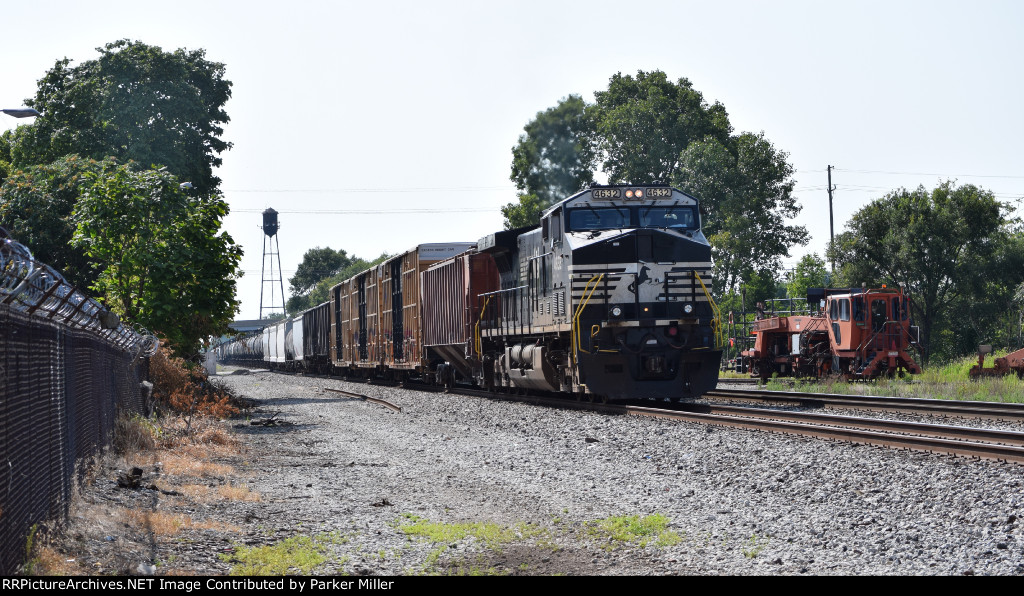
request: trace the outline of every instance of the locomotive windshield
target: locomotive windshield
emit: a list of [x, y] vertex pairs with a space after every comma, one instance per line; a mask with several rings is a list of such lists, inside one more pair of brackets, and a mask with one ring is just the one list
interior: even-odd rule
[[568, 210], [568, 230], [573, 231], [580, 231], [634, 228], [655, 228], [696, 229], [698, 225], [694, 207], [673, 205], [671, 206], [591, 207], [577, 208]]
[[630, 216], [629, 209], [616, 207], [606, 208], [598, 208], [588, 207], [586, 208], [569, 210], [569, 229], [574, 231], [620, 229], [630, 227]]
[[671, 207], [649, 207], [640, 209], [640, 227], [651, 227], [691, 229], [696, 228], [694, 212], [693, 207], [689, 207], [669, 206]]

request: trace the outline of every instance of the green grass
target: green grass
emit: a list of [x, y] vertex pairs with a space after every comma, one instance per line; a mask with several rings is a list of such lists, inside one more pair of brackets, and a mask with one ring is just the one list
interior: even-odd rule
[[643, 547], [652, 544], [660, 547], [671, 546], [679, 543], [681, 539], [677, 533], [667, 529], [670, 520], [665, 516], [660, 514], [655, 514], [645, 517], [633, 516], [615, 516], [591, 522], [587, 526], [587, 533], [593, 538], [605, 543], [606, 548], [613, 548], [621, 544], [632, 544]]
[[488, 522], [441, 523], [430, 521], [411, 514], [405, 514], [398, 524], [398, 529], [407, 535], [423, 538], [434, 543], [449, 544], [467, 539], [473, 539], [491, 549], [500, 550], [500, 547], [513, 541], [528, 540], [543, 536], [548, 531], [536, 525], [521, 522], [513, 526], [502, 526]]
[[[302, 535], [289, 538], [273, 545], [255, 547], [237, 546], [234, 553], [220, 555], [220, 559], [226, 562], [235, 564], [230, 571], [230, 575], [248, 576], [258, 576], [296, 574], [309, 575], [331, 561], [328, 551], [330, 545], [344, 543], [344, 539], [332, 533], [313, 536]], [[344, 564], [345, 560], [341, 559], [337, 564]]]
[[[782, 378], [769, 380], [765, 386], [768, 390], [851, 395], [887, 396], [974, 401], [1015, 402], [1024, 404], [1024, 381], [1013, 375], [983, 378], [971, 381], [967, 372], [977, 363], [976, 357], [961, 359], [948, 364], [928, 366], [918, 375], [908, 375], [902, 379], [881, 379], [863, 382], [847, 382], [836, 379], [824, 379], [817, 382], [805, 382]], [[992, 359], [986, 358], [986, 367], [992, 367]]]
[[[411, 572], [433, 575], [508, 575], [514, 573], [526, 573], [531, 567], [522, 561], [509, 561], [510, 567], [495, 567], [489, 564], [485, 553], [480, 550], [502, 553], [502, 548], [510, 544], [528, 545], [554, 554], [562, 550], [556, 541], [563, 536], [578, 536], [596, 541], [607, 551], [629, 545], [644, 547], [651, 546], [662, 548], [679, 544], [682, 540], [679, 534], [668, 529], [670, 519], [660, 514], [641, 517], [636, 515], [611, 517], [583, 523], [571, 523], [557, 516], [552, 516], [552, 527], [522, 522], [508, 526], [487, 522], [466, 522], [446, 523], [434, 522], [406, 512], [393, 524], [397, 529], [411, 538], [427, 541], [434, 545], [421, 566]], [[445, 558], [455, 551], [458, 542], [457, 552], [478, 551], [474, 558]]]

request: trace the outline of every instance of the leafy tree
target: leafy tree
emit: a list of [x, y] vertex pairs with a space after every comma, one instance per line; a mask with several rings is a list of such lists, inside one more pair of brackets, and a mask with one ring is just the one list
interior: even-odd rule
[[[348, 264], [341, 270], [316, 282], [308, 294], [292, 296], [287, 303], [287, 310], [291, 313], [299, 313], [329, 300], [329, 294], [330, 288], [345, 280], [350, 278], [388, 259], [390, 255], [384, 253], [370, 262], [357, 257], [351, 257]], [[339, 249], [338, 253], [345, 253]]]
[[205, 50], [164, 52], [160, 48], [124, 39], [97, 49], [101, 56], [72, 67], [69, 59], [58, 60], [39, 82], [36, 97], [25, 103], [43, 113], [30, 125], [20, 127], [13, 137], [12, 162], [17, 167], [47, 163], [72, 153], [96, 159], [113, 156], [124, 162], [132, 160], [146, 167], [153, 165], [164, 166], [181, 180], [191, 182], [200, 194], [212, 193], [221, 182], [212, 169], [222, 163], [219, 154], [231, 146], [220, 138], [229, 119], [223, 107], [231, 95], [231, 83], [224, 78], [225, 65], [205, 60]]
[[536, 195], [531, 193], [519, 193], [519, 203], [508, 203], [500, 209], [504, 218], [504, 226], [506, 230], [529, 226], [535, 226], [539, 223], [541, 214], [545, 211], [548, 206], [544, 205]]
[[50, 265], [62, 273], [68, 281], [81, 288], [86, 288], [95, 283], [97, 276], [93, 262], [82, 249], [70, 245], [76, 226], [71, 216], [76, 203], [89, 182], [88, 173], [97, 173], [113, 163], [110, 159], [100, 162], [71, 155], [59, 159], [50, 164], [35, 166], [13, 172], [0, 187], [0, 225], [6, 228], [21, 242], [31, 249], [35, 258]]
[[100, 294], [109, 308], [128, 321], [140, 324], [164, 336], [179, 355], [195, 355], [205, 337], [223, 334], [239, 306], [235, 298], [235, 281], [242, 252], [227, 233], [219, 232], [228, 208], [221, 196], [188, 194], [180, 188], [178, 179], [165, 169], [138, 170], [131, 163], [119, 165], [108, 159], [98, 171], [86, 172], [86, 187], [72, 214], [77, 227], [71, 243], [102, 266], [92, 289]]
[[592, 170], [600, 160], [612, 183], [643, 184], [658, 181], [671, 182], [703, 199], [705, 232], [712, 244], [716, 265], [713, 290], [716, 296], [738, 291], [739, 285], [777, 278], [782, 259], [793, 245], [806, 243], [807, 230], [785, 223], [801, 211], [792, 194], [794, 183], [787, 153], [776, 150], [763, 134], [733, 134], [726, 110], [718, 101], [710, 106], [687, 78], [670, 81], [664, 72], [656, 71], [639, 71], [635, 77], [619, 73], [611, 77], [607, 90], [595, 92], [596, 104], [588, 105], [573, 94], [554, 107], [537, 114], [513, 151], [512, 177], [520, 191], [519, 201], [502, 207], [506, 228], [537, 224], [539, 214], [547, 207], [593, 180]]
[[679, 168], [673, 178], [673, 183], [702, 199], [702, 207], [708, 214], [703, 220], [704, 232], [711, 244], [715, 261], [714, 287], [717, 295], [733, 290], [743, 281], [750, 281], [756, 276], [776, 277], [781, 266], [781, 258], [788, 255], [790, 246], [807, 243], [808, 233], [804, 227], [786, 224], [802, 210], [791, 193], [795, 183], [792, 178], [793, 168], [787, 161], [788, 154], [776, 150], [762, 134], [743, 133], [729, 138], [723, 143], [718, 138], [708, 137], [693, 143], [680, 154]]
[[319, 281], [336, 273], [350, 264], [351, 260], [343, 249], [336, 251], [328, 247], [322, 248], [316, 247], [306, 251], [302, 261], [299, 265], [294, 276], [289, 281], [290, 289], [293, 295], [303, 295], [308, 293]]
[[805, 298], [809, 288], [815, 287], [820, 288], [827, 287], [830, 277], [824, 260], [815, 253], [810, 253], [803, 256], [794, 269], [790, 280], [786, 287], [788, 296], [792, 298]]
[[519, 191], [520, 205], [508, 204], [502, 209], [507, 229], [537, 224], [541, 212], [552, 205], [578, 191], [593, 182], [593, 171], [596, 165], [596, 149], [594, 138], [593, 106], [589, 106], [579, 95], [569, 95], [552, 108], [538, 113], [534, 119], [524, 127], [524, 133], [514, 148], [511, 178]]
[[873, 286], [886, 282], [904, 287], [909, 295], [912, 316], [920, 326], [924, 361], [932, 355], [949, 357], [970, 349], [955, 342], [955, 329], [974, 326], [981, 330], [985, 323], [977, 319], [993, 292], [1011, 297], [1016, 284], [1022, 280], [1022, 248], [1019, 236], [1012, 234], [1009, 204], [997, 201], [992, 193], [972, 185], [955, 186], [953, 181], [945, 181], [929, 192], [922, 185], [913, 191], [896, 190], [862, 208], [850, 220], [847, 231], [839, 235], [829, 251], [845, 284], [855, 286], [863, 282]]
[[608, 90], [595, 92], [597, 104], [597, 130], [600, 146], [606, 156], [603, 167], [612, 183], [631, 183], [640, 184], [655, 181], [668, 181], [678, 170], [681, 153], [693, 143], [711, 137], [725, 144], [732, 130], [725, 107], [719, 103], [708, 106], [700, 92], [695, 90], [689, 80], [682, 78], [673, 84], [663, 71], [639, 72], [636, 77], [619, 73], [611, 77]]

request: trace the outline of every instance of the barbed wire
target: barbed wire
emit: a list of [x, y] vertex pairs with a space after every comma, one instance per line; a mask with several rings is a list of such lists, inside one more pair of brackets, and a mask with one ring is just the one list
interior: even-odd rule
[[146, 330], [133, 328], [113, 318], [107, 309], [64, 279], [62, 275], [50, 266], [35, 259], [29, 248], [16, 241], [0, 227], [0, 304], [29, 315], [48, 319], [76, 328], [91, 332], [136, 357], [154, 355], [159, 345], [159, 340]]

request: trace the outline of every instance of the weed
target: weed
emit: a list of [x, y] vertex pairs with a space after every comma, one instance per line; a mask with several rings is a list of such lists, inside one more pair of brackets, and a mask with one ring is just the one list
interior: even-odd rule
[[629, 516], [615, 516], [587, 523], [587, 533], [592, 537], [606, 542], [605, 548], [610, 550], [621, 543], [629, 543], [638, 545], [642, 547], [651, 544], [661, 547], [670, 546], [680, 543], [681, 538], [677, 533], [667, 529], [669, 519], [660, 513], [648, 516], [640, 517], [635, 515]]
[[329, 561], [327, 550], [330, 545], [340, 543], [343, 539], [335, 534], [322, 534], [312, 537], [303, 535], [291, 537], [274, 545], [256, 547], [236, 546], [234, 553], [220, 555], [221, 560], [230, 563], [238, 563], [232, 567], [230, 574], [243, 576], [296, 574], [309, 575]]
[[25, 554], [25, 575], [33, 575], [38, 562], [34, 556], [35, 544], [35, 539], [39, 528], [38, 524], [33, 524], [31, 527], [26, 539]]
[[756, 557], [767, 547], [768, 539], [759, 540], [756, 534], [753, 534], [748, 540], [745, 547], [742, 550], [744, 556], [751, 559]]
[[254, 502], [260, 501], [261, 498], [259, 494], [250, 490], [246, 485], [225, 484], [219, 487], [217, 493], [224, 499], [233, 501]]
[[114, 452], [120, 455], [152, 450], [157, 446], [153, 436], [159, 436], [159, 427], [150, 421], [135, 414], [131, 415], [122, 413], [115, 418], [112, 446]]

